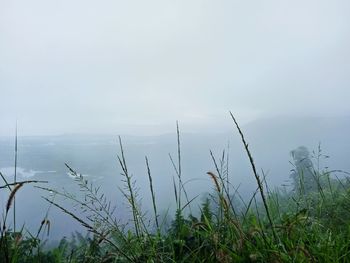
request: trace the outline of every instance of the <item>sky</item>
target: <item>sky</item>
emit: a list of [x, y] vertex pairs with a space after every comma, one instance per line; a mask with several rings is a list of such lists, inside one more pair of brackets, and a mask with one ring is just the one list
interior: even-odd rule
[[12, 1], [0, 0], [0, 135], [13, 135], [17, 119], [20, 135], [47, 135], [69, 133], [125, 133], [136, 134], [165, 133], [173, 130], [177, 119], [187, 131], [220, 129], [231, 123], [227, 112], [231, 110], [243, 124], [263, 117], [280, 116], [350, 116], [350, 2], [346, 0], [295, 0], [291, 1], [275, 0], [257, 1], [209, 0], [151, 0], [147, 1], [35, 0]]

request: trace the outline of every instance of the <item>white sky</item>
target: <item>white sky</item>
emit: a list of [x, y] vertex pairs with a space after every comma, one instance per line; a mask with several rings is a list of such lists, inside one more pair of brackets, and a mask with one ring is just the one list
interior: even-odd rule
[[279, 115], [316, 116], [350, 115], [350, 1], [322, 0], [265, 1], [173, 0], [144, 1], [34, 0], [0, 0], [0, 135], [12, 135], [17, 117], [21, 135], [72, 133], [131, 133], [166, 132], [174, 129], [174, 123], [177, 119], [189, 130], [212, 127], [219, 128], [222, 122], [231, 124], [227, 112], [231, 109], [243, 123], [256, 118]]

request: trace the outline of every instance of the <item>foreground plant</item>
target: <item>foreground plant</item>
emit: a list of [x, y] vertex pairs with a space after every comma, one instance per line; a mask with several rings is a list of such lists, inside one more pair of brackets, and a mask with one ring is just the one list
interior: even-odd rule
[[[138, 196], [138, 188], [128, 168], [122, 142], [119, 137], [120, 153], [118, 160], [122, 171], [123, 185], [121, 191], [130, 208], [130, 222], [120, 222], [115, 216], [115, 208], [102, 192], [83, 176], [68, 165], [66, 166], [78, 185], [83, 196], [77, 196], [69, 192], [42, 187], [38, 187], [56, 197], [62, 197], [74, 203], [79, 210], [69, 211], [55, 200], [44, 197], [48, 202], [80, 223], [91, 234], [87, 237], [77, 236], [72, 241], [62, 240], [60, 246], [44, 254], [35, 253], [31, 256], [45, 258], [46, 262], [267, 262], [350, 262], [350, 183], [347, 177], [340, 179], [336, 176], [344, 171], [320, 169], [320, 159], [322, 155], [319, 147], [314, 166], [311, 158], [305, 167], [305, 156], [300, 158], [294, 154], [293, 188], [270, 190], [266, 182], [264, 172], [258, 173], [244, 134], [234, 116], [230, 114], [239, 134], [252, 169], [253, 175], [257, 183], [256, 190], [249, 200], [244, 200], [240, 195], [237, 188], [230, 183], [228, 168], [228, 153], [224, 151], [220, 159], [210, 152], [215, 169], [207, 173], [213, 184], [215, 190], [203, 200], [199, 208], [200, 213], [194, 214], [191, 206], [196, 197], [190, 200], [186, 191], [181, 166], [180, 132], [177, 124], [177, 161], [169, 154], [176, 175], [173, 179], [175, 202], [176, 209], [170, 227], [165, 227], [164, 218], [159, 217], [156, 196], [149, 160], [145, 157], [147, 174], [152, 201], [153, 214], [149, 217], [141, 208], [141, 201]], [[16, 243], [16, 239], [11, 239], [10, 244]]]

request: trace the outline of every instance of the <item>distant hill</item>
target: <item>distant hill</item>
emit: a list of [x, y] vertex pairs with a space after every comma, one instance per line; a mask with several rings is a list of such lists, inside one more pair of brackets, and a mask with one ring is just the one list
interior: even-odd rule
[[[67, 171], [64, 162], [68, 163], [75, 169], [96, 185], [100, 185], [107, 196], [121, 207], [124, 205], [118, 187], [122, 187], [120, 169], [117, 160], [117, 155], [119, 151], [117, 136], [111, 135], [63, 135], [61, 136], [27, 137], [19, 137], [19, 154], [18, 158], [19, 176], [48, 180], [51, 187], [60, 188], [64, 187], [73, 192], [78, 191]], [[290, 151], [301, 145], [307, 146], [311, 150], [317, 150], [320, 141], [324, 153], [332, 157], [322, 161], [321, 166], [328, 166], [334, 169], [341, 169], [350, 171], [350, 117], [324, 118], [297, 118], [287, 117], [264, 119], [252, 122], [242, 127], [259, 171], [263, 170], [268, 174], [267, 179], [270, 185], [277, 186], [288, 183], [290, 171], [293, 166], [288, 162], [291, 160]], [[217, 131], [217, 133], [181, 133], [182, 165], [184, 181], [190, 181], [186, 184], [190, 197], [194, 197], [199, 194], [211, 191], [213, 184], [206, 174], [209, 170], [216, 171], [209, 153], [210, 149], [218, 159], [222, 155], [222, 151], [229, 144], [229, 149], [230, 160], [229, 164], [230, 180], [234, 185], [239, 187], [241, 195], [247, 198], [256, 186], [247, 157], [237, 131], [232, 124], [232, 131]], [[173, 203], [174, 197], [172, 179], [175, 174], [168, 155], [170, 152], [175, 160], [177, 152], [176, 129], [174, 133], [157, 136], [123, 136], [123, 142], [129, 170], [134, 176], [145, 209], [150, 208], [150, 198], [144, 156], [148, 156], [153, 177], [157, 201], [161, 207], [165, 209]], [[19, 192], [17, 200], [20, 211], [19, 220], [26, 220], [28, 228], [36, 230], [48, 206], [40, 197], [43, 193], [34, 188], [28, 186]], [[0, 170], [11, 179], [13, 162], [13, 138], [0, 138]], [[51, 211], [55, 216], [56, 221], [52, 225], [52, 237], [59, 237], [77, 228], [76, 224], [67, 228], [67, 223], [70, 219], [56, 211]], [[126, 217], [127, 207], [119, 210], [119, 217]]]

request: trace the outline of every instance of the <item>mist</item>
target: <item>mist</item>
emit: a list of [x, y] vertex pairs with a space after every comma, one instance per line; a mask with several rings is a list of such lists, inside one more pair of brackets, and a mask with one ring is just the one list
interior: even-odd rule
[[[177, 175], [176, 166], [172, 162], [178, 157], [177, 122], [179, 126], [182, 173], [194, 210], [199, 213], [198, 205], [215, 190], [207, 171], [219, 172], [217, 165], [226, 162], [225, 170], [243, 202], [248, 200], [258, 187], [243, 143], [231, 117], [230, 112], [236, 117], [248, 143], [258, 171], [270, 189], [292, 190], [293, 151], [301, 146], [310, 151], [310, 158], [325, 169], [349, 171], [350, 97], [350, 2], [338, 0], [283, 1], [279, 0], [259, 1], [163, 1], [71, 1], [63, 0], [0, 1], [0, 171], [6, 180], [12, 182], [16, 170], [19, 180], [49, 181], [44, 187], [79, 193], [80, 189], [66, 164], [96, 186], [117, 206], [117, 215], [121, 220], [130, 219], [130, 211], [123, 201], [123, 173], [118, 157], [122, 154], [118, 140], [120, 135], [129, 170], [133, 177], [144, 211], [152, 211], [152, 205], [145, 156], [148, 158], [160, 213], [168, 211], [171, 217], [176, 211], [174, 185]], [[57, 241], [75, 231], [86, 232], [79, 224], [44, 200], [50, 192], [29, 185], [17, 194], [18, 225], [25, 225], [28, 232], [35, 232], [46, 213], [53, 219], [50, 238]], [[8, 193], [0, 191], [1, 209], [5, 210]], [[71, 203], [65, 203], [69, 209], [75, 209]]]
[[222, 1], [218, 4], [211, 1], [137, 1], [133, 2], [111, 1], [77, 1], [1, 1], [0, 6], [0, 89], [1, 95], [0, 116], [1, 120], [0, 135], [13, 135], [17, 119], [21, 135], [56, 135], [65, 133], [112, 134], [161, 134], [172, 131], [177, 119], [188, 132], [228, 129], [227, 114], [229, 109], [237, 115], [242, 123], [273, 116], [348, 116], [350, 108], [348, 101], [349, 95], [349, 21], [347, 1], [265, 1], [261, 3], [257, 1]]

